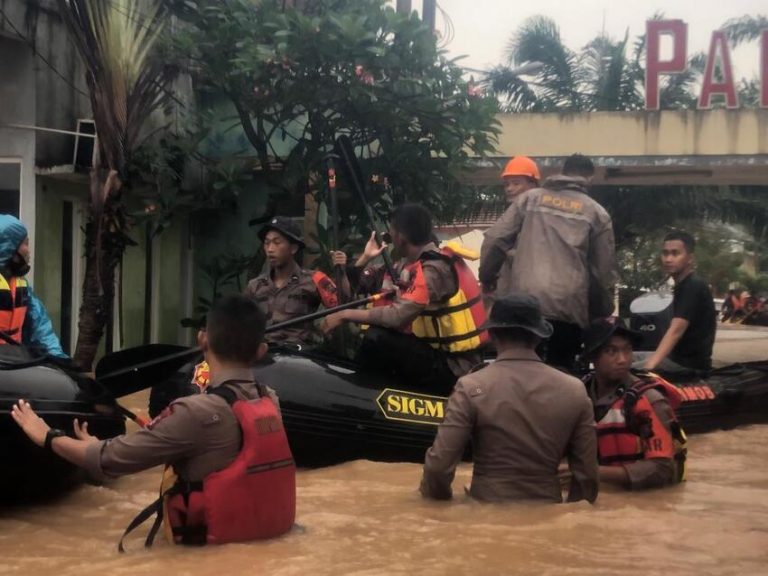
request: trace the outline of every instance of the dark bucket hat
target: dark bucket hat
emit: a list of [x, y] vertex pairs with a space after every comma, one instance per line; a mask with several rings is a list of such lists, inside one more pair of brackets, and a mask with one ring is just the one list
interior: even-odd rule
[[273, 218], [258, 231], [258, 238], [263, 242], [267, 233], [271, 230], [275, 230], [287, 238], [292, 242], [297, 244], [303, 249], [305, 245], [299, 229], [290, 218], [279, 216], [273, 217]]
[[528, 331], [542, 338], [549, 338], [553, 332], [553, 326], [542, 317], [538, 299], [531, 295], [513, 293], [497, 299], [492, 306], [488, 320], [482, 325], [481, 329], [497, 329], [520, 328]]
[[629, 339], [634, 347], [638, 346], [641, 342], [643, 337], [641, 333], [628, 328], [621, 318], [612, 317], [593, 321], [584, 334], [584, 352], [585, 356], [591, 355], [607, 343], [613, 335], [620, 335]]

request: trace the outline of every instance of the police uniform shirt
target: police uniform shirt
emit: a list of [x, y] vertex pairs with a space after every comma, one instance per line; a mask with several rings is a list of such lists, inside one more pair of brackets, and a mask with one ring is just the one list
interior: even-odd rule
[[[245, 294], [256, 301], [268, 318], [268, 325], [272, 325], [313, 313], [322, 303], [327, 307], [332, 306], [334, 302], [324, 301], [313, 279], [313, 272], [301, 268], [294, 260], [289, 279], [281, 288], [275, 285], [270, 271], [250, 281], [246, 287]], [[269, 333], [268, 340], [275, 342], [288, 342], [303, 343], [309, 340], [313, 331], [311, 322]], [[336, 288], [332, 281], [328, 280], [329, 284], [328, 289], [335, 295]]]
[[451, 484], [466, 447], [471, 440], [474, 466], [470, 495], [478, 500], [493, 501], [536, 499], [558, 502], [562, 500], [558, 469], [561, 458], [568, 456], [573, 477], [568, 501], [583, 499], [595, 501], [598, 491], [597, 445], [592, 405], [582, 381], [544, 364], [532, 350], [522, 347], [503, 351], [494, 363], [459, 379], [448, 401], [444, 420], [439, 426], [436, 438], [426, 455], [421, 486], [422, 495], [436, 499], [449, 499], [452, 494]]
[[[95, 441], [87, 447], [85, 467], [96, 480], [103, 480], [137, 472], [163, 464], [171, 464], [181, 479], [193, 482], [203, 480], [208, 474], [223, 469], [233, 461], [239, 452], [242, 434], [236, 417], [224, 398], [216, 395], [198, 394], [176, 400], [147, 427], [133, 433], [102, 441]], [[212, 376], [209, 386], [214, 387], [230, 380], [247, 381], [227, 384], [236, 394], [239, 399], [254, 399], [258, 397], [250, 369], [223, 370]]]

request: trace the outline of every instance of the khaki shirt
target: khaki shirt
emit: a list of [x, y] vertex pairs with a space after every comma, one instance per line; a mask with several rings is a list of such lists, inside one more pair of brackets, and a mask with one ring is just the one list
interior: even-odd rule
[[431, 448], [427, 451], [421, 485], [422, 495], [437, 499], [449, 499], [456, 468], [470, 440], [472, 444], [473, 476], [469, 494], [478, 500], [489, 501], [539, 499], [562, 502], [558, 466], [563, 457], [568, 457], [572, 478], [568, 501], [584, 499], [593, 502], [597, 496], [599, 483], [595, 426], [591, 402], [582, 382], [542, 363], [533, 350], [518, 347], [505, 351], [490, 365], [461, 378], [449, 398], [444, 419]]
[[[94, 443], [87, 446], [85, 467], [95, 479], [102, 480], [141, 471], [162, 464], [171, 464], [182, 480], [194, 482], [203, 480], [206, 476], [229, 465], [239, 453], [242, 433], [237, 419], [225, 399], [216, 395], [200, 394], [177, 399], [147, 427], [133, 433]], [[212, 377], [210, 386], [218, 386], [229, 380], [245, 381], [227, 384], [242, 399], [254, 399], [258, 397], [251, 371], [247, 369], [225, 371]]]
[[[445, 302], [457, 292], [459, 287], [457, 278], [450, 263], [443, 259], [428, 259], [422, 262], [422, 268], [429, 297], [429, 304], [437, 304]], [[428, 306], [406, 299], [398, 297], [390, 305], [372, 308], [369, 313], [369, 324], [400, 330], [409, 327], [412, 323]], [[432, 242], [423, 247], [420, 255], [429, 252], [438, 252], [438, 248]]]
[[[249, 282], [245, 290], [245, 295], [254, 299], [260, 306], [268, 318], [268, 326], [276, 324], [315, 312], [322, 303], [327, 308], [337, 305], [337, 302], [327, 296], [331, 293], [335, 298], [336, 286], [327, 276], [327, 294], [321, 294], [313, 280], [313, 272], [302, 268], [294, 261], [290, 278], [286, 284], [279, 288], [274, 283], [270, 272], [261, 275]], [[266, 334], [267, 340], [273, 342], [307, 343], [311, 340], [314, 331], [312, 323], [309, 322]]]
[[[543, 315], [549, 319], [578, 325], [584, 329], [589, 325], [590, 319], [610, 315], [613, 310], [613, 287], [617, 278], [614, 237], [611, 218], [604, 208], [586, 194], [586, 179], [575, 177], [556, 176], [546, 180], [543, 188], [532, 189], [517, 197], [493, 226], [486, 231], [481, 251], [480, 280], [486, 286], [503, 286], [506, 290], [533, 294], [539, 299]], [[504, 266], [510, 276], [499, 281], [499, 271], [511, 256], [511, 266]]]

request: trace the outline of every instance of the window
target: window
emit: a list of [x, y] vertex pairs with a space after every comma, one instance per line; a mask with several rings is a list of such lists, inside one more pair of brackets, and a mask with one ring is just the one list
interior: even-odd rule
[[21, 173], [21, 163], [17, 160], [7, 160], [0, 158], [0, 213], [11, 214], [17, 217], [19, 216], [20, 202]]

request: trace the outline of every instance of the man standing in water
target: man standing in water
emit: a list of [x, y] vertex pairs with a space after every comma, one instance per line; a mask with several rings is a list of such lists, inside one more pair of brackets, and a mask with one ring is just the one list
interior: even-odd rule
[[204, 393], [177, 399], [146, 427], [137, 432], [102, 441], [88, 433], [87, 423], [74, 420], [74, 439], [61, 430], [51, 429], [33, 410], [28, 402], [21, 400], [12, 408], [12, 417], [37, 446], [50, 450], [75, 465], [86, 468], [94, 478], [102, 480], [138, 472], [163, 464], [171, 468], [179, 480], [163, 491], [163, 508], [178, 543], [204, 544], [214, 542], [241, 541], [277, 535], [291, 529], [295, 510], [295, 469], [277, 405], [277, 398], [254, 380], [250, 367], [266, 353], [267, 347], [263, 341], [265, 317], [253, 301], [241, 295], [225, 297], [215, 303], [208, 315], [206, 328], [199, 332], [198, 340], [210, 369], [210, 383]]
[[556, 502], [562, 501], [558, 469], [561, 459], [567, 456], [572, 474], [568, 502], [585, 499], [592, 503], [598, 495], [598, 473], [596, 440], [592, 407], [582, 382], [542, 363], [534, 350], [541, 340], [551, 335], [553, 327], [543, 318], [536, 297], [520, 294], [512, 294], [495, 300], [486, 326], [498, 352], [496, 362], [459, 379], [448, 401], [445, 416], [432, 446], [427, 452], [420, 490], [424, 497], [443, 500], [451, 498], [455, 471], [471, 439], [474, 467], [469, 495], [481, 501], [497, 501], [535, 499]]
[[676, 231], [665, 235], [661, 255], [661, 259], [664, 271], [674, 279], [675, 283], [672, 307], [673, 317], [669, 326], [657, 348], [654, 352], [635, 353], [635, 368], [651, 371], [656, 370], [670, 374], [705, 372], [711, 369], [711, 359], [717, 325], [717, 316], [711, 291], [706, 283], [694, 275], [694, 262], [695, 240], [691, 235], [683, 231]]
[[[258, 236], [262, 242], [269, 266], [269, 271], [250, 281], [244, 293], [255, 300], [267, 315], [269, 325], [286, 321], [315, 312], [321, 304], [327, 308], [335, 307], [338, 303], [337, 286], [324, 272], [303, 269], [296, 261], [297, 254], [306, 246], [298, 229], [289, 218], [279, 216], [274, 218], [259, 231]], [[310, 342], [312, 329], [305, 324], [270, 333], [269, 341], [279, 343], [288, 342], [300, 344]], [[331, 253], [333, 265], [346, 266], [346, 254], [340, 250]], [[347, 295], [351, 292], [346, 277], [341, 289]]]
[[581, 332], [589, 326], [590, 317], [606, 317], [613, 311], [612, 289], [616, 278], [615, 245], [611, 218], [602, 206], [587, 195], [587, 188], [595, 167], [588, 158], [576, 153], [565, 161], [562, 174], [548, 178], [541, 188], [530, 190], [518, 196], [498, 221], [486, 232], [481, 251], [480, 280], [486, 293], [496, 291], [500, 269], [514, 249], [510, 278], [512, 290], [536, 295], [540, 299], [543, 316], [554, 326], [553, 334], [547, 343], [546, 358], [548, 363], [567, 369], [571, 369], [581, 345]]
[[597, 425], [598, 451], [601, 480], [634, 490], [660, 487], [674, 484], [684, 479], [686, 452], [686, 439], [673, 411], [682, 401], [682, 395], [678, 389], [661, 378], [650, 374], [630, 372], [634, 346], [641, 341], [641, 334], [628, 329], [621, 320], [600, 320], [592, 323], [585, 336], [585, 356], [594, 364], [595, 370], [585, 380], [594, 408]]

